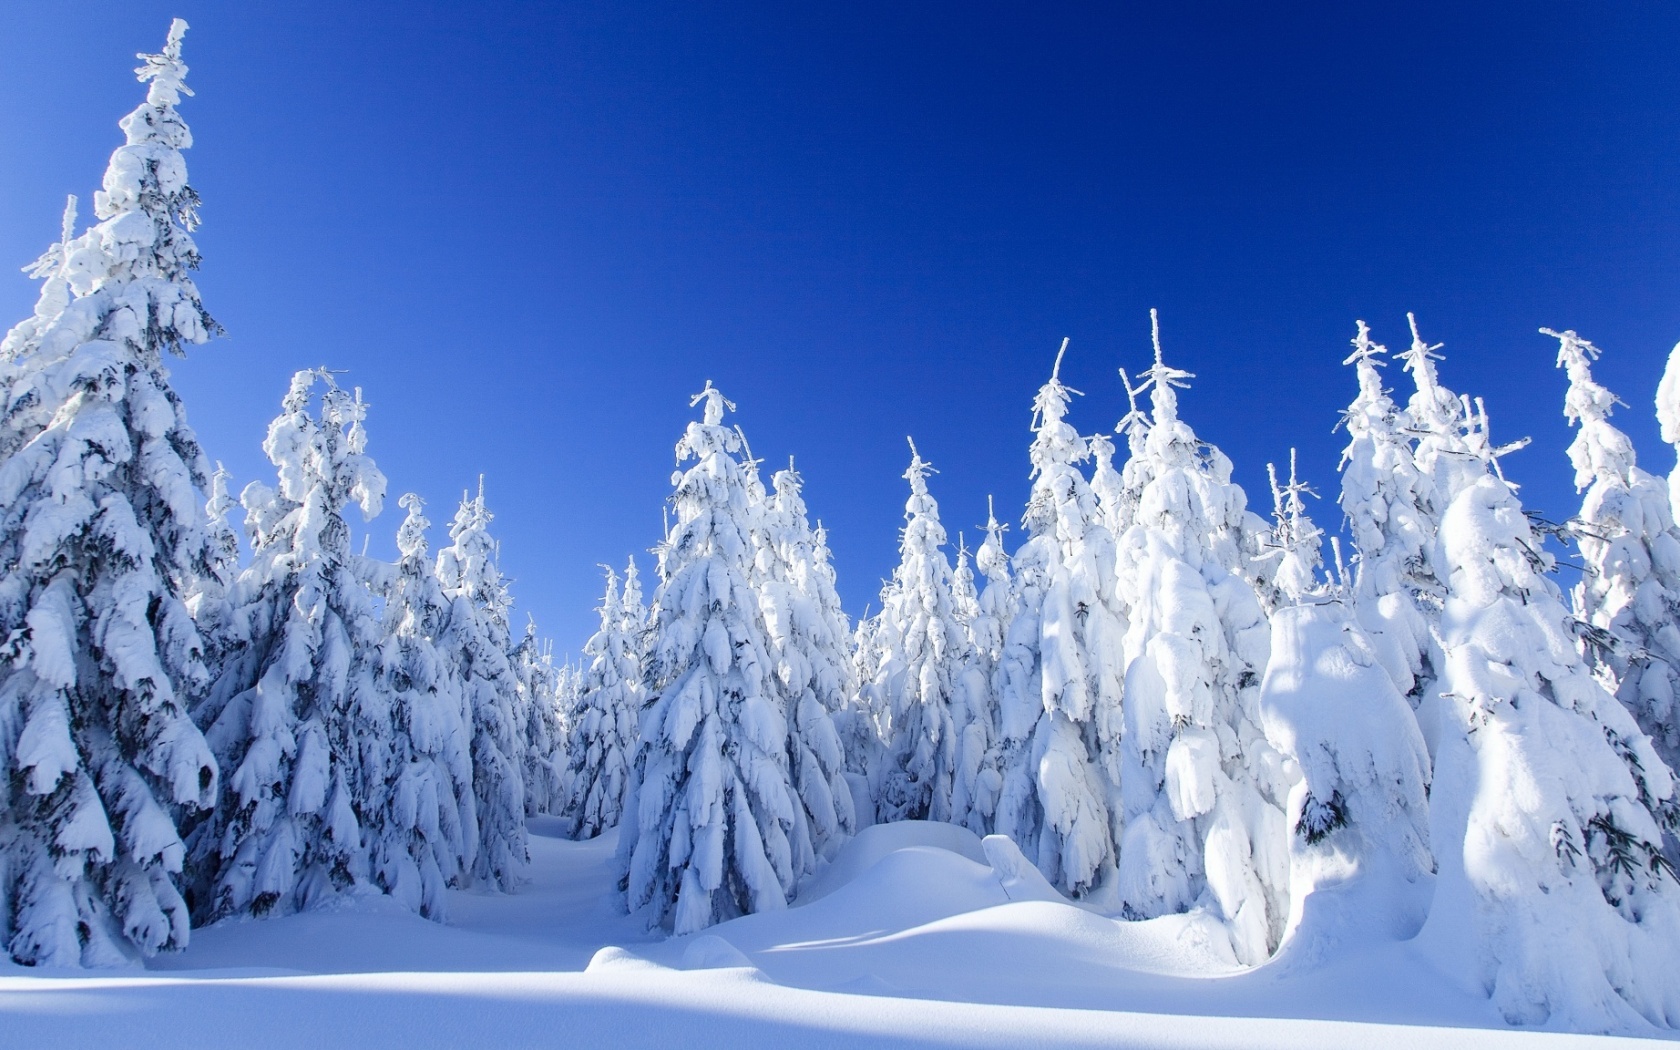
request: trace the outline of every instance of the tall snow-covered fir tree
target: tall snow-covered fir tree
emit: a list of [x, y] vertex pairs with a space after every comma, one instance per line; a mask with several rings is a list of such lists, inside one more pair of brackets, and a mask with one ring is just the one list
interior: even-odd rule
[[799, 876], [789, 832], [803, 814], [790, 777], [787, 749], [788, 730], [763, 617], [752, 585], [752, 508], [740, 434], [722, 423], [729, 403], [711, 383], [691, 403], [705, 405], [701, 422], [691, 422], [677, 446], [677, 463], [689, 465], [673, 477], [677, 520], [660, 551], [660, 579], [651, 614], [648, 679], [652, 694], [643, 709], [619, 846], [622, 888], [628, 910], [679, 934], [693, 932], [736, 915], [784, 907]]
[[1481, 475], [1455, 493], [1443, 517], [1434, 555], [1449, 588], [1439, 631], [1444, 660], [1435, 686], [1438, 733], [1430, 798], [1431, 830], [1439, 870], [1430, 914], [1417, 943], [1442, 969], [1486, 995], [1512, 1023], [1548, 1023], [1588, 1030], [1680, 1021], [1680, 987], [1671, 977], [1680, 965], [1680, 885], [1663, 853], [1659, 812], [1673, 803], [1675, 786], [1670, 773], [1626, 709], [1608, 694], [1586, 665], [1556, 584], [1547, 575], [1553, 566], [1514, 493], [1492, 468], [1499, 450], [1482, 443], [1478, 459]]
[[986, 537], [975, 555], [975, 562], [986, 582], [974, 600], [974, 609], [968, 627], [968, 661], [962, 676], [963, 717], [959, 723], [952, 820], [983, 836], [993, 833], [998, 802], [1003, 786], [997, 682], [1007, 627], [1014, 617], [1014, 595], [1001, 535], [1006, 527], [997, 521], [989, 501]]
[[1282, 953], [1285, 965], [1306, 970], [1344, 950], [1359, 950], [1374, 937], [1391, 940], [1410, 938], [1422, 926], [1432, 885], [1427, 798], [1429, 756], [1412, 711], [1391, 680], [1347, 602], [1346, 584], [1328, 586], [1319, 577], [1322, 535], [1307, 514], [1302, 496], [1311, 491], [1297, 478], [1293, 449], [1288, 484], [1280, 485], [1271, 466], [1275, 521], [1270, 546], [1277, 554], [1275, 581], [1279, 605], [1270, 618], [1272, 645], [1259, 699], [1267, 740], [1295, 767], [1287, 805], [1291, 900]]
[[1287, 912], [1287, 860], [1284, 814], [1288, 785], [1282, 761], [1261, 733], [1257, 689], [1270, 651], [1269, 631], [1254, 589], [1240, 574], [1247, 509], [1243, 491], [1229, 480], [1229, 461], [1200, 442], [1178, 415], [1176, 391], [1191, 374], [1164, 364], [1156, 328], [1154, 365], [1143, 377], [1151, 394], [1152, 419], [1142, 451], [1149, 460], [1135, 520], [1121, 544], [1119, 577], [1131, 618], [1125, 645], [1127, 659], [1121, 785], [1125, 815], [1118, 886], [1125, 913], [1141, 918], [1169, 914], [1202, 902], [1213, 906], [1228, 924], [1236, 957], [1249, 965], [1263, 960], [1279, 943]]
[[1558, 367], [1567, 370], [1566, 419], [1579, 430], [1568, 450], [1577, 489], [1585, 493], [1582, 510], [1571, 526], [1587, 569], [1573, 590], [1573, 615], [1604, 634], [1595, 635], [1586, 655], [1605, 675], [1671, 770], [1680, 768], [1680, 634], [1680, 534], [1672, 518], [1666, 482], [1637, 467], [1632, 442], [1608, 420], [1617, 398], [1592, 378], [1591, 365], [1599, 350], [1572, 331], [1541, 330], [1559, 340]]
[[624, 597], [620, 598], [618, 576], [608, 568], [605, 593], [598, 610], [601, 626], [583, 647], [589, 661], [570, 720], [565, 803], [561, 813], [570, 838], [592, 838], [620, 823], [637, 736], [637, 723], [644, 695], [640, 634], [645, 613], [641, 608], [634, 560], [628, 565]]
[[1125, 627], [1115, 586], [1115, 540], [1102, 523], [1097, 499], [1078, 468], [1090, 448], [1065, 418], [1074, 391], [1059, 380], [1059, 369], [1068, 344], [1064, 339], [1051, 376], [1035, 396], [1031, 458], [1033, 485], [1023, 524], [1029, 536], [1016, 555], [1019, 577], [1038, 576], [1038, 587], [1022, 591], [1015, 624], [1022, 632], [1012, 636], [1025, 690], [1005, 701], [1015, 717], [1005, 716], [1006, 762], [996, 830], [1014, 839], [1054, 885], [1077, 896], [1090, 890], [1115, 863], [1117, 762], [1122, 725], [1123, 641]]
[[428, 546], [422, 499], [409, 493], [398, 501], [407, 513], [397, 533], [398, 562], [382, 567], [378, 590], [384, 600], [384, 635], [378, 654], [380, 683], [391, 704], [390, 763], [371, 803], [364, 833], [369, 844], [372, 875], [379, 887], [407, 907], [427, 917], [442, 919], [446, 913], [445, 887], [464, 883], [479, 842], [473, 783], [470, 721], [462, 684], [453, 661], [435, 646], [450, 612]]
[[845, 753], [833, 716], [847, 706], [856, 690], [849, 650], [849, 626], [840, 607], [826, 545], [817, 541], [802, 495], [802, 480], [791, 464], [771, 478], [773, 494], [761, 515], [772, 542], [769, 570], [758, 579], [758, 592], [788, 722], [790, 771], [803, 812], [795, 823], [793, 841], [797, 867], [813, 867], [817, 856], [826, 857], [857, 828], [853, 800], [846, 776]]
[[[1353, 605], [1356, 617], [1398, 690], [1416, 707], [1434, 671], [1431, 662], [1430, 623], [1437, 614], [1443, 589], [1430, 564], [1431, 546], [1439, 522], [1433, 478], [1418, 467], [1412, 448], [1413, 426], [1409, 413], [1396, 405], [1384, 387], [1380, 370], [1387, 349], [1371, 340], [1366, 323], [1358, 321], [1353, 353], [1343, 362], [1355, 366], [1359, 391], [1341, 419], [1349, 439], [1342, 456], [1340, 504], [1355, 546]], [[1428, 347], [1414, 339], [1415, 368], [1436, 386]]]
[[[380, 679], [380, 647], [384, 634], [361, 560], [353, 554], [345, 510], [355, 503], [369, 519], [381, 508], [386, 482], [366, 451], [361, 398], [339, 388], [326, 370], [297, 372], [263, 446], [278, 471], [279, 490], [254, 482], [242, 493], [254, 554], [230, 598], [242, 650], [230, 656], [206, 702], [194, 711], [224, 770], [223, 796], [213, 816], [192, 833], [198, 889], [194, 909], [207, 921], [235, 914], [261, 915], [307, 908], [371, 878], [366, 835], [375, 823], [392, 757], [392, 705]], [[319, 386], [319, 416], [309, 412]]]
[[1280, 606], [1299, 604], [1307, 595], [1321, 588], [1320, 570], [1323, 564], [1323, 534], [1307, 514], [1304, 495], [1318, 496], [1307, 484], [1298, 479], [1296, 449], [1290, 449], [1290, 470], [1288, 482], [1280, 485], [1275, 464], [1268, 464], [1268, 474], [1274, 502], [1274, 524], [1266, 543], [1277, 564], [1269, 580], [1275, 588]]
[[524, 731], [518, 679], [511, 656], [509, 616], [512, 602], [499, 567], [497, 546], [488, 531], [492, 516], [486, 507], [481, 479], [476, 497], [465, 493], [450, 527], [451, 545], [439, 551], [437, 574], [452, 607], [437, 647], [457, 660], [471, 718], [475, 795], [480, 837], [471, 876], [479, 882], [510, 892], [524, 876], [529, 856], [523, 776]]
[[881, 592], [882, 607], [874, 622], [873, 641], [883, 655], [875, 669], [874, 687], [886, 724], [886, 762], [879, 779], [878, 818], [885, 822], [916, 819], [950, 820], [957, 731], [952, 716], [966, 655], [966, 637], [957, 619], [952, 594], [952, 569], [943, 548], [947, 538], [926, 480], [934, 468], [921, 457], [911, 441], [912, 460], [904, 475], [911, 486], [899, 548], [900, 562]]
[[189, 231], [197, 225], [197, 203], [181, 153], [192, 140], [176, 109], [186, 85], [180, 46], [187, 23], [175, 20], [162, 53], [142, 56], [137, 76], [149, 85], [145, 101], [120, 122], [126, 141], [112, 155], [94, 205], [99, 224], [73, 237], [74, 212], [67, 208], [64, 237], [30, 272], [46, 280], [35, 312], [0, 343], [0, 768], [0, 935], [12, 960], [39, 965], [105, 965], [187, 944], [189, 910], [176, 885], [185, 854], [171, 811], [209, 808], [218, 791], [218, 766], [188, 711], [207, 684], [203, 645], [184, 600], [214, 571], [216, 555], [200, 500], [209, 472], [163, 363], [163, 355], [206, 340], [216, 329], [190, 277], [200, 260]]
[[518, 688], [518, 707], [523, 753], [522, 775], [526, 816], [559, 813], [565, 802], [564, 786], [566, 759], [557, 691], [558, 679], [546, 642], [539, 637], [534, 621], [528, 621], [525, 633], [510, 655]]

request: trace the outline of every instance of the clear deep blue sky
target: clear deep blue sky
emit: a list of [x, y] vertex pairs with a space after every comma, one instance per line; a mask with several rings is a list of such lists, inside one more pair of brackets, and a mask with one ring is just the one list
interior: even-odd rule
[[367, 390], [371, 449], [391, 480], [391, 506], [372, 526], [376, 550], [390, 549], [402, 490], [427, 496], [438, 542], [459, 492], [482, 472], [517, 599], [567, 651], [589, 634], [599, 570], [655, 543], [688, 397], [710, 377], [733, 399], [755, 452], [773, 466], [796, 454], [812, 510], [829, 524], [845, 604], [857, 614], [894, 564], [909, 433], [942, 472], [932, 482], [951, 533], [983, 522], [988, 491], [1012, 521], [1026, 498], [1029, 405], [1063, 335], [1073, 338], [1063, 377], [1086, 393], [1073, 418], [1083, 431], [1109, 430], [1124, 409], [1116, 369], [1148, 362], [1148, 307], [1160, 307], [1170, 360], [1199, 374], [1181, 407], [1195, 428], [1230, 453], [1254, 503], [1264, 503], [1264, 466], [1296, 444], [1333, 525], [1338, 412], [1354, 386], [1340, 362], [1359, 316], [1391, 347], [1404, 346], [1407, 309], [1446, 347], [1445, 382], [1487, 399], [1498, 439], [1535, 438], [1505, 464], [1531, 504], [1559, 518], [1574, 509], [1553, 344], [1536, 327], [1574, 327], [1606, 349], [1599, 376], [1631, 405], [1619, 417], [1652, 470], [1670, 469], [1649, 405], [1680, 324], [1680, 6], [1652, 3], [998, 5], [994, 4], [250, 3], [44, 0], [0, 7], [7, 56], [0, 91], [0, 325], [25, 316], [36, 291], [16, 272], [54, 237], [65, 192], [91, 197], [124, 113], [139, 101], [132, 54], [161, 46], [170, 16], [189, 19], [191, 178], [203, 197], [203, 297], [230, 334], [174, 368], [200, 438], [244, 482], [272, 477], [259, 443], [293, 369], [327, 363]]

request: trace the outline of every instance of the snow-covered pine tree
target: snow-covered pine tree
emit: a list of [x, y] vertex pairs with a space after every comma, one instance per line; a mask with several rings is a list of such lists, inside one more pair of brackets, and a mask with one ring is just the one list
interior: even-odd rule
[[936, 502], [928, 490], [926, 479], [933, 469], [910, 441], [912, 460], [904, 476], [911, 486], [900, 543], [900, 562], [882, 591], [873, 642], [884, 655], [875, 669], [874, 685], [886, 723], [887, 759], [880, 778], [878, 805], [880, 820], [950, 820], [957, 731], [952, 708], [959, 702], [957, 690], [966, 658], [966, 636], [956, 617], [952, 593], [952, 568], [943, 549], [946, 539]]
[[428, 546], [422, 499], [411, 492], [398, 501], [407, 514], [397, 533], [398, 562], [383, 569], [380, 590], [385, 602], [384, 635], [378, 654], [380, 682], [391, 703], [390, 762], [364, 827], [373, 877], [380, 888], [410, 909], [435, 920], [445, 918], [446, 886], [463, 884], [479, 842], [472, 770], [470, 717], [455, 663], [435, 647], [450, 612]]
[[[1358, 320], [1353, 352], [1343, 363], [1355, 366], [1359, 390], [1341, 419], [1349, 438], [1341, 459], [1340, 504], [1355, 546], [1355, 579], [1351, 598], [1355, 615], [1398, 690], [1416, 707], [1435, 673], [1431, 662], [1430, 623], [1437, 617], [1443, 589], [1429, 562], [1431, 547], [1439, 520], [1432, 476], [1419, 469], [1411, 447], [1413, 425], [1408, 413], [1393, 403], [1379, 373], [1387, 349], [1371, 340], [1367, 324]], [[1430, 388], [1436, 386], [1428, 347], [1415, 338], [1411, 353]]]
[[818, 856], [826, 857], [857, 828], [851, 789], [845, 776], [845, 753], [833, 716], [845, 708], [856, 688], [848, 648], [850, 630], [838, 601], [826, 545], [819, 545], [802, 498], [802, 478], [790, 464], [772, 477], [773, 494], [762, 517], [772, 544], [771, 569], [758, 580], [759, 596], [788, 720], [790, 773], [803, 809], [802, 820], [794, 822], [795, 867], [811, 868]]
[[[1540, 330], [1560, 341], [1557, 366], [1566, 370], [1569, 384], [1565, 400], [1565, 418], [1580, 429], [1568, 450], [1578, 491], [1585, 491], [1581, 513], [1570, 525], [1586, 567], [1573, 592], [1573, 616], [1596, 630], [1588, 636], [1585, 656], [1633, 715], [1671, 771], [1680, 766], [1680, 630], [1680, 535], [1671, 516], [1666, 483], [1637, 467], [1632, 442], [1608, 420], [1617, 399], [1592, 377], [1591, 364], [1601, 351], [1572, 331]], [[1680, 810], [1670, 807], [1657, 813], [1672, 834], [1680, 817]]]
[[558, 706], [556, 669], [552, 665], [545, 642], [538, 636], [534, 621], [528, 621], [525, 633], [510, 656], [519, 690], [519, 711], [522, 716], [523, 762], [522, 770], [526, 816], [559, 813], [566, 801], [563, 784], [567, 758], [561, 727], [562, 720]]
[[[1004, 738], [1007, 755], [997, 831], [1013, 838], [1053, 884], [1075, 896], [1089, 891], [1115, 863], [1118, 826], [1114, 820], [1121, 730], [1122, 644], [1125, 628], [1115, 587], [1115, 542], [1101, 520], [1096, 497], [1078, 468], [1090, 448], [1065, 418], [1074, 391], [1059, 380], [1059, 369], [1069, 341], [1063, 340], [1050, 378], [1035, 395], [1031, 457], [1033, 485], [1023, 522], [1029, 537], [1016, 554], [1017, 578], [1035, 585], [1022, 589], [1015, 624], [1023, 633], [1011, 636], [1017, 678], [1005, 690]], [[1018, 737], [1030, 716], [1030, 737]]]
[[1157, 323], [1154, 329], [1155, 364], [1143, 376], [1151, 395], [1152, 419], [1142, 452], [1149, 460], [1135, 522], [1122, 540], [1120, 579], [1131, 617], [1125, 648], [1128, 659], [1121, 783], [1125, 816], [1118, 884], [1125, 914], [1145, 919], [1208, 903], [1227, 921], [1237, 959], [1252, 965], [1264, 960], [1280, 941], [1287, 909], [1287, 860], [1283, 809], [1289, 789], [1282, 762], [1259, 728], [1258, 689], [1270, 648], [1269, 631], [1255, 591], [1242, 576], [1246, 497], [1229, 479], [1229, 461], [1204, 445], [1178, 416], [1176, 391], [1191, 374], [1163, 363]]
[[1434, 558], [1449, 588], [1439, 631], [1443, 662], [1435, 690], [1439, 724], [1431, 796], [1431, 829], [1439, 870], [1430, 914], [1417, 943], [1439, 966], [1492, 999], [1508, 1021], [1590, 1030], [1676, 1024], [1680, 1011], [1680, 886], [1662, 850], [1658, 812], [1673, 802], [1675, 786], [1669, 772], [1627, 710], [1604, 690], [1578, 652], [1573, 624], [1548, 573], [1553, 566], [1514, 493], [1493, 468], [1494, 450], [1478, 410], [1479, 478], [1461, 487], [1445, 510]]
[[146, 101], [120, 122], [127, 141], [113, 153], [94, 206], [100, 223], [75, 238], [73, 200], [61, 242], [29, 272], [46, 280], [34, 315], [9, 332], [0, 350], [0, 784], [0, 935], [12, 959], [30, 965], [105, 965], [187, 944], [189, 911], [176, 886], [185, 852], [170, 809], [192, 811], [213, 805], [218, 786], [217, 764], [188, 711], [207, 683], [203, 644], [184, 602], [215, 561], [199, 495], [207, 486], [207, 465], [170, 383], [162, 356], [205, 341], [216, 329], [190, 278], [200, 259], [191, 237], [197, 203], [180, 153], [192, 140], [175, 108], [185, 90], [181, 43], [186, 23], [176, 19], [161, 54], [143, 56], [136, 75], [149, 85]]
[[996, 683], [1007, 627], [1014, 615], [1014, 596], [1001, 536], [1006, 527], [997, 521], [989, 497], [986, 536], [974, 559], [987, 583], [977, 596], [968, 628], [968, 659], [960, 682], [964, 716], [960, 724], [954, 785], [952, 821], [968, 827], [979, 835], [991, 834], [1003, 785]]
[[[210, 695], [195, 713], [224, 771], [223, 796], [214, 814], [192, 833], [198, 886], [194, 908], [205, 921], [239, 913], [257, 915], [303, 909], [370, 878], [365, 832], [377, 822], [392, 754], [392, 702], [378, 678], [382, 630], [360, 560], [352, 553], [345, 510], [353, 503], [370, 519], [382, 506], [386, 480], [365, 452], [364, 405], [322, 369], [297, 372], [263, 446], [278, 471], [279, 491], [254, 482], [242, 494], [254, 552], [230, 594], [238, 634], [248, 644], [225, 665]], [[319, 385], [319, 419], [309, 413]]]
[[1323, 564], [1323, 535], [1307, 514], [1303, 495], [1318, 496], [1305, 482], [1298, 480], [1296, 449], [1290, 449], [1290, 468], [1288, 484], [1279, 485], [1275, 464], [1268, 464], [1268, 474], [1274, 502], [1274, 523], [1267, 545], [1276, 555], [1276, 567], [1271, 577], [1280, 606], [1298, 604], [1309, 594], [1321, 588], [1320, 571]]
[[750, 584], [753, 554], [748, 484], [739, 433], [723, 425], [724, 410], [733, 407], [710, 382], [691, 404], [704, 404], [703, 421], [690, 423], [676, 450], [678, 463], [694, 462], [673, 477], [677, 521], [660, 550], [660, 581], [653, 603], [647, 677], [652, 695], [643, 709], [618, 852], [627, 909], [681, 935], [741, 914], [784, 907], [798, 877], [789, 833], [801, 810], [789, 776], [786, 719], [778, 705], [778, 687], [758, 599]]
[[514, 889], [524, 874], [529, 861], [523, 781], [524, 729], [517, 676], [511, 658], [509, 615], [512, 602], [498, 564], [498, 548], [488, 531], [492, 516], [486, 507], [481, 477], [476, 497], [465, 493], [450, 528], [451, 545], [439, 551], [437, 574], [452, 607], [437, 648], [457, 659], [472, 723], [472, 752], [476, 805], [480, 836], [471, 874], [479, 882], [507, 891]]
[[880, 624], [878, 616], [871, 616], [867, 605], [851, 633], [850, 648], [853, 680], [856, 684], [853, 700], [834, 716], [845, 756], [846, 776], [851, 788], [859, 828], [871, 825], [881, 819], [878, 809], [879, 781], [887, 766], [882, 699], [876, 688], [877, 673], [887, 655], [878, 642]]
[[[640, 654], [639, 594], [620, 595], [617, 575], [609, 567], [603, 601], [598, 608], [600, 627], [584, 646], [584, 654], [589, 660], [571, 718], [567, 768], [567, 799], [561, 812], [568, 837], [592, 838], [620, 823], [637, 736], [636, 725], [643, 699], [643, 678]], [[636, 588], [633, 559], [627, 569], [626, 592]]]
[[1295, 766], [1287, 807], [1290, 860], [1290, 912], [1281, 953], [1287, 965], [1302, 969], [1319, 965], [1339, 950], [1367, 945], [1372, 938], [1405, 939], [1417, 933], [1426, 914], [1433, 862], [1428, 847], [1428, 754], [1412, 711], [1393, 684], [1349, 607], [1345, 582], [1331, 586], [1319, 580], [1322, 534], [1307, 514], [1302, 496], [1312, 492], [1297, 476], [1293, 449], [1288, 484], [1279, 485], [1275, 467], [1268, 465], [1274, 499], [1274, 527], [1269, 546], [1278, 554], [1275, 576], [1279, 606], [1271, 615], [1272, 646], [1259, 701], [1267, 740]]
[[1413, 439], [1414, 468], [1430, 481], [1437, 516], [1443, 514], [1446, 506], [1460, 490], [1477, 482], [1485, 469], [1472, 448], [1469, 437], [1473, 424], [1466, 401], [1441, 384], [1435, 363], [1443, 358], [1437, 352], [1443, 344], [1427, 344], [1420, 336], [1415, 314], [1407, 313], [1412, 339], [1409, 349], [1398, 354], [1414, 383], [1414, 391], [1406, 408], [1405, 423]]

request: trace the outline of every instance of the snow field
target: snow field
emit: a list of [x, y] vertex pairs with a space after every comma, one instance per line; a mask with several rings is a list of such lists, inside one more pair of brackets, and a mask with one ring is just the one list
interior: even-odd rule
[[0, 1045], [41, 1048], [118, 1044], [140, 1050], [226, 1046], [230, 1032], [247, 1048], [354, 1046], [370, 1050], [460, 1047], [922, 1047], [1317, 1048], [1511, 1047], [1607, 1049], [1643, 1045], [1628, 1039], [1502, 1030], [1490, 1004], [1453, 988], [1402, 946], [1348, 954], [1304, 977], [1237, 970], [1219, 925], [1200, 913], [1120, 923], [1058, 898], [1042, 880], [1030, 892], [1005, 888], [1008, 860], [961, 828], [916, 822], [865, 829], [786, 911], [743, 917], [692, 936], [658, 940], [612, 906], [612, 835], [579, 844], [559, 839], [560, 821], [544, 817], [531, 823], [533, 882], [515, 896], [451, 892], [449, 926], [427, 921], [380, 896], [344, 900], [335, 908], [264, 920], [234, 918], [197, 932], [186, 952], [153, 960], [151, 972], [0, 971]]

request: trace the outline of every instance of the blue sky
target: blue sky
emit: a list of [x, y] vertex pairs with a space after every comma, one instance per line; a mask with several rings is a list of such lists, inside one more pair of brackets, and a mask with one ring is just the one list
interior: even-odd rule
[[[54, 0], [0, 8], [9, 61], [0, 79], [0, 266], [23, 266], [54, 236], [65, 192], [90, 197], [138, 88], [132, 54], [159, 47], [171, 16], [188, 18], [192, 180], [204, 198], [201, 290], [230, 335], [175, 367], [201, 439], [244, 482], [271, 477], [259, 444], [292, 370], [327, 363], [366, 389], [372, 450], [392, 481], [391, 507], [372, 526], [375, 549], [390, 549], [402, 490], [427, 496], [438, 543], [457, 496], [482, 470], [517, 599], [567, 651], [588, 636], [602, 563], [653, 545], [690, 394], [711, 378], [733, 399], [755, 452], [773, 467], [796, 455], [812, 510], [828, 523], [847, 608], [860, 613], [894, 563], [909, 433], [941, 471], [932, 483], [951, 533], [983, 522], [988, 492], [1011, 520], [1025, 501], [1029, 406], [1063, 336], [1073, 338], [1063, 376], [1084, 393], [1073, 419], [1083, 431], [1109, 430], [1124, 409], [1116, 368], [1148, 362], [1148, 307], [1159, 307], [1170, 360], [1199, 374], [1182, 403], [1186, 419], [1231, 456], [1253, 502], [1264, 503], [1264, 466], [1299, 446], [1303, 471], [1327, 495], [1316, 516], [1335, 524], [1336, 417], [1354, 385], [1340, 361], [1359, 316], [1392, 348], [1404, 345], [1407, 309], [1446, 350], [1445, 382], [1486, 398], [1498, 439], [1535, 438], [1505, 464], [1531, 504], [1557, 518], [1574, 509], [1553, 344], [1536, 327], [1574, 327], [1606, 349], [1599, 376], [1632, 406], [1619, 416], [1653, 471], [1671, 468], [1649, 408], [1664, 358], [1680, 330], [1680, 11], [1660, 4], [1007, 4], [240, 3]], [[0, 316], [21, 319], [34, 299], [30, 281], [0, 274]]]

